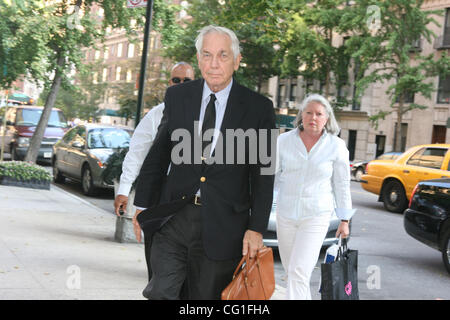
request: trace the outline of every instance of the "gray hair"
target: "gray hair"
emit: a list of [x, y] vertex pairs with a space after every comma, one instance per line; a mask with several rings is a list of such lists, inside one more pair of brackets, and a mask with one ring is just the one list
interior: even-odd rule
[[302, 130], [302, 113], [311, 102], [317, 102], [321, 104], [324, 108], [328, 117], [328, 120], [325, 126], [327, 132], [334, 135], [338, 135], [340, 131], [340, 128], [338, 124], [334, 115], [333, 109], [329, 102], [326, 98], [319, 94], [311, 94], [306, 97], [303, 101], [299, 109], [299, 111], [294, 122], [294, 126]]
[[178, 67], [181, 66], [191, 67], [192, 69], [192, 67], [189, 63], [182, 61], [181, 61], [177, 63], [171, 68], [171, 72]]
[[231, 47], [233, 54], [235, 60], [239, 55], [240, 51], [239, 41], [235, 33], [231, 30], [227, 28], [213, 25], [209, 25], [209, 26], [204, 27], [200, 30], [195, 42], [195, 46], [198, 54], [200, 55], [203, 45], [203, 39], [206, 34], [213, 33], [225, 34], [229, 36], [231, 40]]

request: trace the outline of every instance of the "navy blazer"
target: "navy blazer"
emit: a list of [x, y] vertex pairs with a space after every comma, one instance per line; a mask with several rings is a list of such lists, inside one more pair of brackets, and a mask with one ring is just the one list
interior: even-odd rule
[[[271, 100], [240, 85], [234, 80], [229, 96], [221, 129], [223, 144], [217, 144], [213, 155], [219, 154], [218, 148], [222, 148], [224, 157], [223, 163], [203, 164], [194, 151], [194, 137], [199, 133], [194, 130], [194, 122], [199, 120], [204, 80], [195, 80], [168, 88], [166, 92], [164, 113], [155, 139], [138, 175], [134, 205], [149, 208], [145, 214], [150, 215], [154, 212], [167, 211], [167, 217], [179, 211], [183, 199], [187, 201], [193, 197], [199, 189], [201, 193], [202, 233], [205, 252], [208, 257], [215, 260], [236, 258], [242, 255], [242, 243], [245, 231], [248, 229], [262, 233], [266, 230], [272, 203], [274, 178], [273, 174], [261, 174], [261, 168], [272, 166], [262, 163], [260, 157], [255, 158], [251, 151], [259, 148], [264, 144], [268, 153], [275, 162], [276, 147], [270, 144], [277, 139], [271, 137], [275, 128], [275, 114]], [[268, 134], [264, 136], [257, 135], [257, 146], [251, 145], [247, 139], [244, 148], [239, 148], [235, 142], [233, 148], [227, 148], [227, 129], [255, 129], [257, 134], [262, 129], [266, 129]], [[186, 163], [174, 163], [171, 158], [172, 149], [179, 143], [192, 146], [190, 152], [181, 155], [191, 160]], [[183, 129], [193, 138], [188, 141], [171, 141], [172, 133], [177, 129]], [[161, 219], [156, 224], [155, 230], [161, 226]], [[162, 219], [163, 224], [168, 219]]]

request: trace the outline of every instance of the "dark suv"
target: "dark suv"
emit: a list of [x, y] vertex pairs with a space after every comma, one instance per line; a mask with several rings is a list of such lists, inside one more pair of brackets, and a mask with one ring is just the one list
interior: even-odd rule
[[[24, 105], [22, 106], [9, 106], [6, 111], [5, 118], [0, 122], [0, 126], [6, 123], [5, 142], [4, 140], [5, 151], [11, 154], [11, 160], [23, 160], [29, 147], [29, 144], [41, 116], [44, 108], [40, 106], [32, 106]], [[60, 140], [68, 129], [67, 120], [60, 109], [53, 108], [44, 135], [40, 148], [37, 161], [51, 163], [52, 155], [52, 148], [55, 143]], [[3, 135], [3, 129], [0, 132], [0, 143], [2, 143]]]
[[420, 182], [416, 185], [410, 200], [409, 208], [404, 211], [404, 227], [407, 233], [414, 238], [423, 243], [442, 252], [443, 263], [450, 274], [450, 178], [442, 179], [428, 180]]

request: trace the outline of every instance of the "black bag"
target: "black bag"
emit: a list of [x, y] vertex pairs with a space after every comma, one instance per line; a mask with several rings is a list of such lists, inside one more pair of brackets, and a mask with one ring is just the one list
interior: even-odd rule
[[346, 239], [343, 239], [343, 245], [339, 246], [338, 254], [334, 262], [321, 264], [321, 296], [322, 300], [359, 300], [357, 269], [358, 261], [358, 250], [349, 250], [347, 247], [347, 243]]

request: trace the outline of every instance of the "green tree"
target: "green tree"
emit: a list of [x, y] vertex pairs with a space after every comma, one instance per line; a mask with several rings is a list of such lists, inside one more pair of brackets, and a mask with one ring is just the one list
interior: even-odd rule
[[[54, 107], [61, 109], [67, 118], [77, 118], [87, 120], [91, 118], [97, 119], [99, 106], [103, 99], [108, 86], [106, 83], [100, 81], [100, 79], [94, 83], [93, 74], [100, 74], [103, 67], [102, 65], [89, 64], [89, 65], [84, 66], [84, 71], [77, 74], [75, 85], [61, 86], [61, 88], [58, 92]], [[49, 89], [47, 88], [42, 93], [39, 99], [40, 104], [44, 104], [49, 94]]]
[[431, 100], [431, 94], [437, 89], [429, 78], [450, 73], [450, 60], [446, 52], [436, 52], [424, 56], [416, 44], [427, 42], [431, 44], [436, 36], [430, 29], [432, 24], [439, 25], [433, 16], [443, 15], [443, 11], [426, 11], [421, 8], [424, 2], [423, 0], [408, 0], [374, 1], [362, 0], [357, 2], [345, 18], [345, 21], [350, 21], [359, 26], [350, 44], [354, 49], [353, 57], [358, 58], [361, 62], [361, 77], [357, 84], [359, 93], [363, 92], [372, 82], [390, 83], [386, 93], [390, 98], [390, 109], [382, 109], [369, 118], [376, 127], [380, 119], [384, 119], [387, 115], [395, 113], [397, 117], [397, 124], [394, 151], [401, 151], [401, 125], [404, 113], [417, 109], [425, 109], [426, 106], [415, 103], [406, 103], [406, 97], [419, 94], [426, 98]]
[[39, 37], [35, 37], [36, 33], [43, 33], [45, 28], [42, 24], [42, 18], [35, 15], [34, 11], [39, 10], [39, 4], [35, 2], [22, 1], [18, 0], [12, 1], [0, 0], [0, 88], [5, 89], [10, 89], [13, 82], [23, 76], [29, 74], [36, 79], [40, 79], [45, 74], [45, 66], [41, 63], [45, 59], [46, 49], [44, 44]]
[[[41, 118], [30, 142], [30, 147], [25, 158], [26, 161], [36, 162], [38, 152], [52, 108], [55, 104], [58, 92], [62, 86], [70, 86], [69, 75], [72, 69], [82, 70], [82, 48], [95, 46], [97, 42], [105, 38], [107, 27], [123, 28], [130, 37], [136, 36], [143, 27], [145, 16], [145, 9], [126, 9], [126, 1], [120, 0], [98, 0], [55, 1], [34, 0], [23, 2], [18, 0], [14, 1], [0, 0], [0, 20], [4, 20], [3, 25], [9, 26], [13, 24], [17, 29], [9, 28], [15, 32], [10, 32], [5, 35], [6, 39], [2, 39], [2, 43], [16, 43], [11, 47], [20, 52], [34, 49], [34, 64], [26, 63], [26, 69], [35, 80], [42, 80], [49, 91]], [[167, 5], [164, 0], [157, 0], [154, 4], [154, 11], [153, 28], [169, 38], [173, 36], [167, 33], [173, 30], [174, 19], [173, 14], [175, 9]], [[99, 17], [94, 9], [98, 7], [102, 8], [104, 13], [103, 17]], [[134, 28], [131, 23], [132, 19], [137, 21]], [[15, 15], [6, 14], [14, 9]], [[12, 24], [20, 17], [20, 23]]]
[[[275, 51], [271, 35], [278, 22], [278, 18], [275, 13], [278, 7], [277, 1], [267, 1], [251, 0], [247, 1], [233, 0], [226, 1], [208, 0], [191, 0], [187, 13], [191, 18], [186, 21], [186, 26], [176, 34], [176, 39], [166, 48], [165, 55], [177, 61], [189, 61], [193, 66], [197, 66], [196, 53], [194, 41], [197, 36], [197, 32], [203, 27], [212, 24], [226, 27], [234, 31], [239, 39], [242, 50], [242, 57], [241, 66], [235, 75], [239, 82], [249, 87], [254, 88], [259, 92], [264, 81], [279, 72], [278, 64], [274, 63]], [[200, 74], [197, 68], [196, 73]]]
[[302, 1], [287, 0], [283, 2], [285, 10], [281, 11], [282, 21], [278, 30], [279, 48], [278, 55], [281, 62], [281, 77], [302, 76], [304, 80], [320, 80], [322, 93], [326, 96], [335, 96], [334, 106], [338, 108], [349, 103], [347, 97], [338, 95], [339, 89], [348, 83], [349, 68], [351, 64], [351, 52], [346, 43], [336, 39], [338, 34], [342, 35], [349, 34], [354, 25], [347, 23], [343, 18], [350, 9], [345, 0]]

